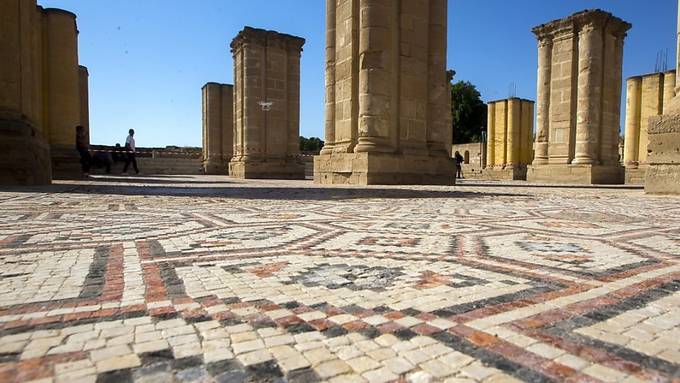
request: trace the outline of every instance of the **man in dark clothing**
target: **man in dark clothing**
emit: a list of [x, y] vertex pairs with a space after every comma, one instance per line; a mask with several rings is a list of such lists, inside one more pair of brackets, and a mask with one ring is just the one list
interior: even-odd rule
[[76, 149], [79, 153], [80, 157], [81, 169], [84, 177], [88, 177], [91, 165], [92, 159], [89, 150], [89, 142], [87, 142], [86, 132], [83, 126], [76, 126]]
[[126, 140], [125, 148], [127, 153], [127, 157], [125, 165], [123, 171], [123, 175], [127, 175], [127, 170], [131, 162], [137, 175], [139, 172], [137, 165], [135, 154], [135, 149], [136, 151], [134, 136], [135, 133], [133, 129], [129, 129], [129, 134]]
[[455, 153], [456, 173], [456, 178], [462, 179], [463, 178], [462, 173], [462, 164], [464, 160], [463, 156], [457, 151]]

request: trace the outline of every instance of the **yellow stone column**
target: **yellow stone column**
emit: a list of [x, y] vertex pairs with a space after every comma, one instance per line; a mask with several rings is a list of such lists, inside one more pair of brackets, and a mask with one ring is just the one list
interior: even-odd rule
[[520, 158], [521, 132], [521, 101], [516, 98], [512, 98], [507, 101], [507, 124], [506, 147], [506, 165], [513, 166], [519, 165], [521, 161]]
[[326, 48], [325, 91], [325, 135], [325, 142], [320, 154], [329, 154], [333, 152], [333, 147], [335, 140], [335, 107], [336, 101], [335, 94], [336, 36], [336, 0], [326, 0]]
[[639, 140], [640, 130], [642, 77], [632, 77], [627, 80], [626, 112], [625, 125], [624, 156], [624, 163], [627, 165], [636, 165], [638, 161]]
[[46, 43], [45, 55], [47, 91], [47, 124], [49, 128], [49, 140], [52, 147], [74, 149], [75, 145], [75, 128], [80, 122], [80, 98], [79, 85], [77, 41], [76, 17], [73, 13], [59, 9], [44, 9], [46, 32]]
[[488, 103], [487, 124], [487, 150], [486, 167], [490, 169], [495, 165], [495, 133], [496, 129], [495, 124], [495, 105], [492, 101]]
[[89, 144], [90, 142], [90, 135], [89, 104], [89, 75], [87, 67], [83, 66], [79, 66], [79, 80], [80, 110], [80, 125], [84, 127], [86, 134], [86, 139]]
[[398, 113], [393, 104], [392, 95], [389, 91], [393, 80], [394, 62], [393, 56], [395, 47], [392, 40], [392, 36], [396, 23], [394, 11], [398, 4], [392, 0], [360, 0], [360, 22], [359, 55], [361, 59], [361, 64], [359, 70], [359, 137], [355, 152], [392, 152], [391, 131], [395, 126], [393, 119], [393, 113]]
[[638, 153], [638, 162], [646, 162], [648, 150], [648, 136], [649, 118], [655, 116], [662, 114], [663, 91], [662, 87], [663, 75], [659, 73], [642, 77], [640, 124], [639, 142]]
[[494, 166], [504, 166], [507, 162], [508, 157], [507, 152], [508, 112], [507, 105], [507, 100], [503, 100], [495, 102], [495, 133], [494, 131], [495, 139], [495, 151]]
[[551, 36], [543, 36], [539, 38], [538, 49], [538, 69], [537, 92], [538, 97], [537, 112], [536, 153], [533, 162], [534, 165], [548, 164], [548, 153], [550, 122], [550, 105], [551, 83], [552, 55], [553, 42]]
[[521, 105], [522, 116], [521, 121], [521, 132], [520, 159], [520, 163], [523, 165], [531, 164], [533, 159], [533, 129], [534, 107], [534, 102], [527, 100], [522, 100]]
[[668, 114], [671, 102], [675, 96], [676, 78], [676, 70], [671, 70], [673, 71], [668, 71], [664, 73], [664, 81], [663, 79], [664, 84], [663, 105], [663, 114]]
[[578, 93], [577, 98], [575, 155], [572, 164], [595, 164], [599, 162], [598, 154], [599, 150], [599, 138], [602, 121], [602, 88], [603, 38], [600, 28], [594, 24], [600, 21], [592, 21], [583, 27], [579, 34]]

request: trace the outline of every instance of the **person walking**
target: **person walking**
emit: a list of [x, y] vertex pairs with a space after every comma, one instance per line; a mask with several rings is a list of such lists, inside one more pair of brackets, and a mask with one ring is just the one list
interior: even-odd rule
[[76, 127], [76, 149], [80, 156], [80, 160], [82, 173], [83, 177], [89, 177], [89, 174], [91, 166], [92, 158], [89, 151], [89, 144], [84, 127], [80, 125]]
[[137, 165], [135, 154], [135, 149], [136, 151], [134, 136], [135, 132], [134, 129], [130, 129], [128, 137], [127, 136], [125, 147], [127, 156], [125, 165], [123, 171], [122, 175], [127, 175], [127, 170], [131, 162], [137, 175], [139, 172]]
[[460, 179], [464, 178], [462, 175], [462, 164], [464, 160], [463, 156], [457, 151], [455, 153], [456, 174], [456, 178]]

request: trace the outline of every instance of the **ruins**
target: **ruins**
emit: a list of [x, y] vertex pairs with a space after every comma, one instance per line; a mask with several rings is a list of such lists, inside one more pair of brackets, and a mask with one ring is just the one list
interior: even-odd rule
[[234, 106], [233, 157], [229, 165], [229, 173], [232, 177], [246, 178], [304, 179], [304, 165], [299, 159], [300, 62], [300, 58], [305, 39], [272, 31], [245, 27], [231, 43], [234, 62], [234, 87], [233, 92]]
[[533, 101], [516, 98], [488, 102], [487, 146], [486, 167], [483, 178], [499, 180], [526, 180], [527, 166], [533, 160], [533, 127], [534, 105]]
[[[645, 175], [645, 192], [653, 194], [680, 194], [680, 84], [675, 80], [675, 95], [663, 109], [663, 116], [650, 116], [648, 130], [648, 154], [647, 158], [648, 168]], [[678, 1], [678, 45], [680, 47], [680, 1]], [[680, 50], [679, 48], [676, 60], [676, 71], [680, 66]]]
[[325, 146], [319, 156], [315, 156], [314, 181], [323, 184], [454, 184], [454, 162], [450, 157], [451, 135], [447, 117], [451, 109], [446, 67], [447, 35], [447, 1], [409, 2], [350, 0], [338, 1], [326, 0], [326, 79]]
[[618, 147], [622, 76], [623, 46], [627, 31], [632, 25], [601, 10], [588, 10], [533, 28], [538, 41], [537, 127], [534, 160], [528, 171], [528, 181], [597, 184], [615, 184], [623, 182], [623, 167], [619, 164]]
[[[2, 170], [2, 184], [45, 184], [51, 182], [52, 176], [64, 172], [73, 164], [79, 166], [75, 149], [75, 125], [89, 126], [87, 104], [87, 69], [78, 65], [78, 51], [76, 17], [73, 13], [59, 9], [38, 7], [35, 0], [5, 0], [0, 5], [0, 61], [3, 65], [0, 76], [0, 149], [4, 154], [0, 163]], [[62, 167], [67, 161], [70, 166]]]
[[647, 167], [647, 154], [649, 117], [661, 115], [669, 106], [671, 101], [675, 95], [675, 71], [669, 71], [662, 73], [656, 73], [631, 77], [627, 81], [624, 152], [623, 158], [625, 167], [625, 184], [643, 184]]
[[203, 139], [202, 144], [203, 152], [202, 159], [204, 172], [207, 174], [228, 174], [229, 164], [232, 158], [234, 145], [233, 136], [234, 129], [233, 116], [233, 85], [210, 82], [204, 85], [202, 89], [202, 125]]

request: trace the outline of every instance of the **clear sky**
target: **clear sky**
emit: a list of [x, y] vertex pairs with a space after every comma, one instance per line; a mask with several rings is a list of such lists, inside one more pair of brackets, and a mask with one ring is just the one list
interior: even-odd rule
[[[90, 74], [90, 109], [92, 143], [111, 144], [124, 141], [128, 128], [136, 128], [137, 146], [201, 146], [201, 87], [206, 81], [233, 83], [232, 59], [228, 46], [231, 40], [245, 25], [274, 30], [306, 38], [302, 61], [301, 106], [301, 135], [323, 137], [324, 57], [325, 0], [37, 0], [43, 6], [67, 9], [78, 15], [80, 63], [88, 67]], [[633, 24], [625, 45], [624, 78], [654, 71], [658, 52], [668, 50], [668, 69], [675, 67], [676, 0], [449, 0], [448, 66], [458, 71], [455, 80], [467, 80], [477, 85], [485, 101], [508, 97], [511, 84], [515, 84], [516, 96], [535, 100], [536, 87], [537, 51], [535, 38], [530, 31], [532, 27], [584, 9], [601, 8]]]

